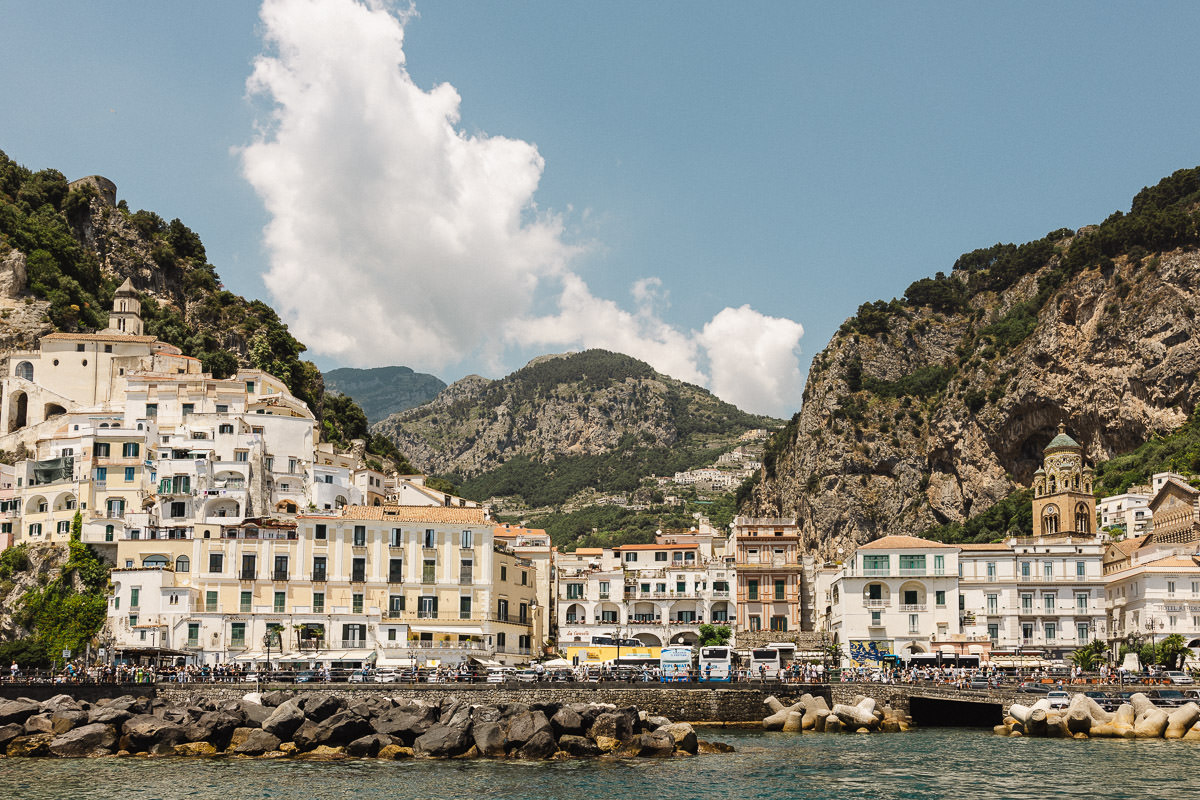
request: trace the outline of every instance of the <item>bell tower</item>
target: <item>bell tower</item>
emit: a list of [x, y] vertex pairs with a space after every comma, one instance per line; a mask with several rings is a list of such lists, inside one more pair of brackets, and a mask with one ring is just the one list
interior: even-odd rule
[[140, 302], [130, 278], [126, 278], [114, 294], [113, 307], [109, 317], [108, 330], [133, 335], [142, 335], [143, 331], [142, 320], [140, 314]]
[[1064, 424], [1060, 424], [1056, 435], [1044, 450], [1044, 464], [1034, 473], [1033, 524], [1035, 536], [1050, 536], [1063, 535], [1090, 536], [1096, 533], [1096, 501], [1092, 492], [1093, 470], [1084, 464], [1082, 447], [1066, 433]]

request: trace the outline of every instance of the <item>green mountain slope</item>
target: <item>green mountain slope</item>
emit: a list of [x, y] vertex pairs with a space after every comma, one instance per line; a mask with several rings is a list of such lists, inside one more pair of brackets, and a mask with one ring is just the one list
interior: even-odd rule
[[423, 404], [431, 400], [446, 387], [445, 382], [433, 375], [414, 372], [411, 368], [400, 366], [390, 366], [367, 369], [339, 368], [323, 373], [326, 392], [342, 394], [351, 397], [363, 409], [369, 422], [373, 424], [389, 416]]

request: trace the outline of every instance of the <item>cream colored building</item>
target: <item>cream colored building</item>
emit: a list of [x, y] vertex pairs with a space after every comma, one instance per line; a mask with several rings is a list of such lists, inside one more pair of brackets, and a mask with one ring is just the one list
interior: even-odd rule
[[753, 646], [771, 641], [788, 641], [802, 630], [804, 586], [804, 575], [799, 526], [796, 518], [755, 518], [740, 516], [735, 518], [732, 528], [736, 574], [736, 616], [735, 639], [740, 646]]
[[333, 515], [301, 515], [293, 521], [247, 520], [220, 528], [219, 537], [158, 540], [126, 539], [120, 543], [109, 617], [117, 653], [140, 653], [148, 640], [171, 654], [184, 653], [195, 663], [262, 662], [267, 658], [264, 636], [274, 631], [272, 665], [321, 666], [457, 664], [467, 659], [508, 664], [526, 663], [536, 644], [533, 637], [536, 602], [534, 565], [493, 540], [493, 524], [481, 508], [430, 506], [350, 506]]

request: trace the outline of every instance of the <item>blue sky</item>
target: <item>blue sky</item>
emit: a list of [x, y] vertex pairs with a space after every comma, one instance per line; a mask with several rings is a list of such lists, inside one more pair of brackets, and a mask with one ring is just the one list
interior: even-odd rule
[[[1165, 174], [1200, 163], [1194, 37], [1200, 18], [1198, 4], [1009, 3], [715, 4], [418, 3], [402, 26], [346, 0], [271, 0], [265, 14], [247, 2], [7, 4], [0, 33], [0, 149], [30, 168], [56, 167], [70, 178], [97, 172], [114, 180], [130, 206], [180, 218], [199, 233], [228, 287], [280, 307], [321, 366], [403, 364], [453, 380], [471, 372], [499, 377], [534, 355], [591, 345], [622, 349], [753, 410], [785, 416], [797, 410], [807, 364], [860, 302], [899, 295], [911, 281], [949, 267], [962, 251], [1100, 221]], [[264, 53], [274, 63], [248, 95], [247, 83]], [[431, 89], [451, 85], [458, 98]]]

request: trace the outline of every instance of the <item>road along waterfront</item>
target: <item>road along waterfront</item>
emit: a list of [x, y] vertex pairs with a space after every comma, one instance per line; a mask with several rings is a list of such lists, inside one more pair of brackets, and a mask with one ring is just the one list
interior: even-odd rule
[[727, 727], [703, 735], [733, 743], [736, 753], [665, 760], [584, 760], [532, 763], [501, 761], [353, 761], [313, 763], [238, 759], [122, 758], [44, 760], [0, 759], [0, 796], [33, 800], [106, 800], [111, 797], [203, 800], [230, 797], [293, 800], [313, 798], [466, 800], [476, 798], [655, 798], [659, 800], [702, 798], [849, 798], [934, 800], [965, 797], [1028, 799], [1051, 797], [1126, 798], [1178, 795], [1178, 788], [1190, 786], [1200, 743], [1153, 740], [1037, 740], [994, 736], [989, 732], [954, 729], [922, 729], [903, 736], [836, 736], [783, 734]]

